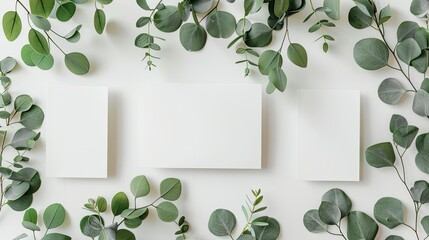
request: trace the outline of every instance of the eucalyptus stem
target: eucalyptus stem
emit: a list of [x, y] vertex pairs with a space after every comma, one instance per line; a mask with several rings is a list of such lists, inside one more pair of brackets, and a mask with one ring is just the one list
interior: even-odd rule
[[279, 52], [281, 52], [283, 48], [285, 40], [286, 40], [286, 36], [288, 39], [290, 43], [289, 28], [288, 19], [286, 16], [285, 21], [285, 31], [282, 41], [281, 45], [278, 51]]
[[347, 240], [347, 239], [342, 230], [340, 226], [340, 224], [336, 225], [338, 228], [340, 234], [338, 235], [341, 236], [343, 237], [343, 239]]
[[[321, 19], [320, 18], [316, 10], [315, 11], [315, 7], [313, 1], [314, 0], [310, 0], [310, 5], [312, 10], [314, 14], [317, 19], [318, 23], [322, 25], [321, 26], [320, 29], [322, 33], [323, 36], [327, 35], [326, 34], [324, 29], [324, 25], [322, 24], [321, 24]], [[327, 42], [324, 36], [323, 38], [323, 42], [327, 44]]]

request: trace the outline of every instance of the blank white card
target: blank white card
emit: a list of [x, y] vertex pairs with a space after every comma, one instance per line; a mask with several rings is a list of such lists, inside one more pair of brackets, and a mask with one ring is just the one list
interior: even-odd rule
[[298, 178], [302, 180], [315, 181], [359, 181], [360, 169], [360, 92], [354, 91], [313, 90], [300, 90], [298, 93], [298, 127], [297, 131], [298, 141]]
[[108, 89], [105, 87], [88, 87], [66, 86], [52, 86], [48, 88], [47, 103], [47, 133], [46, 162], [47, 174], [49, 177], [72, 178], [107, 178], [107, 152], [108, 136]]
[[142, 93], [142, 164], [146, 167], [173, 168], [211, 168], [234, 169], [261, 169], [261, 86], [252, 84], [146, 84]]

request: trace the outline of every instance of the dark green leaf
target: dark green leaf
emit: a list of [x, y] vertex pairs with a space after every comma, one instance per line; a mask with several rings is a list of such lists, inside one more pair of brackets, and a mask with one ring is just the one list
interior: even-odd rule
[[255, 233], [256, 239], [257, 240], [277, 240], [280, 234], [280, 225], [276, 219], [270, 217], [264, 216], [254, 219], [253, 222], [266, 223], [261, 226], [262, 225], [253, 226], [253, 229]]
[[182, 188], [182, 185], [180, 180], [176, 178], [167, 178], [162, 181], [160, 185], [160, 193], [162, 197], [163, 198], [170, 201], [174, 201], [178, 199], [180, 197]]
[[74, 53], [69, 53], [65, 55], [65, 64], [68, 69], [73, 73], [77, 75], [83, 75], [88, 73], [90, 69], [90, 64], [88, 60], [85, 55], [82, 54], [77, 52], [72, 52]]
[[387, 6], [383, 8], [380, 12], [379, 18], [380, 20], [379, 19], [379, 24], [383, 24], [388, 21], [391, 17], [392, 16], [391, 9], [390, 5], [387, 5]]
[[397, 104], [405, 93], [406, 91], [401, 84], [398, 79], [394, 78], [388, 78], [384, 80], [383, 80], [378, 89], [378, 95], [379, 97], [384, 103], [389, 104]]
[[165, 222], [172, 222], [176, 220], [179, 214], [177, 208], [173, 203], [165, 201], [165, 202], [160, 203], [156, 208], [159, 219]]
[[244, 36], [244, 41], [247, 46], [252, 47], [265, 47], [269, 45], [272, 41], [272, 29], [267, 26], [267, 25], [260, 23], [254, 23], [251, 28], [250, 31], [246, 32]]
[[9, 11], [4, 14], [2, 21], [3, 29], [3, 30], [6, 37], [8, 41], [13, 41], [20, 35], [22, 28], [22, 22], [17, 12], [13, 11]]
[[8, 201], [7, 203], [13, 210], [18, 211], [23, 211], [31, 206], [33, 199], [33, 195], [28, 193], [26, 194], [17, 200], [13, 201]]
[[31, 28], [28, 35], [28, 39], [30, 44], [34, 51], [35, 51], [43, 55], [49, 55], [50, 53], [50, 49], [47, 41], [45, 37], [41, 33], [36, 30], [32, 29]]
[[402, 202], [397, 199], [390, 197], [384, 197], [377, 201], [377, 202], [374, 207], [374, 215], [377, 221], [378, 221], [387, 227], [391, 229], [392, 229], [399, 225], [403, 223], [404, 215], [404, 207], [402, 203]]
[[129, 208], [129, 202], [128, 198], [124, 192], [119, 192], [114, 196], [112, 200], [111, 205], [112, 212], [114, 216], [119, 216], [124, 210]]
[[410, 9], [411, 13], [417, 16], [420, 16], [426, 14], [429, 10], [429, 2], [426, 0], [413, 0], [411, 4]]
[[327, 225], [320, 219], [317, 208], [309, 211], [304, 215], [303, 223], [304, 221], [304, 225], [309, 232], [316, 233], [325, 232], [327, 228]]
[[269, 75], [270, 71], [276, 68], [281, 68], [283, 61], [281, 54], [279, 52], [271, 50], [265, 50], [261, 55], [258, 62], [258, 67], [261, 74], [265, 75]]
[[349, 214], [348, 221], [348, 227], [347, 236], [349, 240], [360, 240], [364, 239], [369, 240], [374, 240], [378, 232], [378, 226], [376, 222], [370, 217], [366, 214], [362, 212], [356, 211], [354, 211]]
[[66, 235], [58, 233], [48, 233], [48, 234], [41, 238], [41, 240], [71, 240], [72, 238]]
[[348, 17], [349, 22], [354, 28], [359, 29], [363, 29], [368, 27], [371, 26], [372, 22], [373, 22], [373, 18], [365, 14], [357, 7], [353, 7], [350, 11]]
[[231, 13], [223, 11], [220, 11], [214, 10], [208, 17], [206, 21], [206, 27], [207, 31], [212, 37], [217, 38], [229, 38], [234, 32], [236, 28], [236, 19]]
[[410, 65], [411, 61], [421, 55], [421, 51], [420, 47], [416, 41], [412, 38], [408, 38], [403, 41], [399, 43], [396, 50], [398, 56], [402, 61], [408, 65]]
[[183, 47], [188, 51], [199, 51], [205, 46], [207, 38], [207, 34], [204, 28], [201, 26], [194, 23], [187, 23], [183, 25], [182, 26], [180, 30], [180, 41]]
[[236, 219], [233, 213], [228, 210], [224, 209], [217, 209], [211, 214], [208, 225], [209, 230], [213, 235], [218, 236], [229, 236], [232, 232], [236, 225]]
[[287, 78], [284, 72], [280, 67], [277, 67], [269, 71], [269, 80], [280, 92], [284, 92], [286, 88], [287, 82]]
[[398, 42], [401, 42], [409, 38], [413, 38], [416, 32], [420, 27], [417, 23], [410, 21], [403, 21], [399, 26], [397, 32], [397, 38]]
[[49, 16], [53, 9], [55, 4], [55, 0], [29, 0], [30, 6], [30, 10], [32, 14], [38, 16], [46, 18]]
[[319, 207], [318, 213], [321, 220], [328, 225], [334, 225], [338, 224], [341, 218], [341, 212], [338, 206], [332, 203], [328, 202], [322, 202], [320, 206]]
[[333, 20], [339, 20], [340, 18], [340, 0], [324, 0], [324, 4], [323, 5], [324, 7], [329, 9], [331, 11], [325, 11], [326, 15]]
[[393, 133], [399, 128], [408, 125], [408, 121], [402, 116], [397, 114], [393, 114], [390, 123], [390, 132]]
[[74, 15], [76, 11], [76, 5], [72, 2], [67, 2], [58, 6], [56, 13], [56, 16], [59, 21], [66, 22], [70, 20]]
[[128, 230], [124, 229], [119, 229], [116, 234], [116, 240], [136, 240], [136, 238], [133, 233]]
[[399, 128], [394, 132], [393, 137], [394, 142], [400, 146], [407, 149], [408, 148], [410, 147], [415, 138], [417, 134], [419, 129], [417, 127], [410, 125], [406, 125], [408, 126], [403, 126]]
[[136, 0], [137, 4], [144, 10], [148, 10], [147, 11], [151, 10], [151, 9], [147, 3], [147, 1], [145, 0]]
[[100, 9], [96, 9], [94, 16], [94, 27], [96, 31], [98, 34], [102, 34], [103, 33], [106, 26], [106, 17], [104, 11]]
[[60, 204], [56, 203], [51, 205], [47, 207], [43, 215], [43, 222], [46, 228], [48, 229], [52, 229], [58, 227], [62, 225], [65, 219], [65, 211], [64, 207]]
[[365, 152], [365, 157], [369, 165], [376, 168], [389, 167], [395, 166], [394, 165], [396, 158], [392, 144], [389, 142], [383, 142], [385, 143], [380, 143], [372, 146], [368, 148]]
[[289, 7], [289, 0], [274, 0], [274, 12], [275, 16], [280, 18], [281, 17], [285, 14]]
[[322, 197], [322, 202], [329, 202], [336, 205], [340, 210], [341, 212], [341, 218], [342, 218], [348, 215], [351, 209], [352, 205], [352, 203], [350, 199], [345, 192], [340, 189], [334, 188], [336, 189], [332, 189], [325, 193]]
[[26, 210], [26, 212], [24, 214], [23, 221], [30, 222], [34, 224], [37, 224], [37, 217], [38, 219], [37, 211], [33, 208]]
[[303, 46], [297, 43], [291, 43], [288, 48], [287, 51], [288, 58], [296, 65], [303, 68], [306, 68], [307, 66], [308, 59], [306, 50], [305, 49]]
[[40, 128], [44, 120], [44, 115], [43, 111], [40, 107], [36, 105], [32, 105], [27, 111], [22, 112], [20, 119], [20, 123], [27, 128], [32, 130]]
[[389, 52], [388, 48], [384, 42], [378, 39], [374, 38], [368, 38], [359, 41], [354, 48], [354, 58], [357, 64], [361, 67], [366, 70], [375, 70], [379, 69], [388, 65], [389, 56]]
[[161, 10], [157, 11], [154, 16], [154, 20], [155, 27], [164, 32], [173, 32], [179, 29], [182, 24], [182, 20], [177, 6], [167, 6]]

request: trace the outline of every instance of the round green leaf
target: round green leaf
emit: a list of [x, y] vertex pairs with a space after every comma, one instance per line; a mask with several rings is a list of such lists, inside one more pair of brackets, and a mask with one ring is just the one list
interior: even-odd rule
[[429, 93], [426, 91], [422, 89], [419, 89], [415, 95], [413, 103], [413, 111], [420, 116], [427, 117], [425, 116], [429, 116]]
[[425, 233], [429, 235], [429, 216], [426, 216], [421, 219], [421, 224], [425, 232]]
[[223, 11], [220, 11], [214, 10], [208, 17], [206, 21], [206, 27], [207, 31], [212, 37], [217, 38], [229, 38], [234, 32], [236, 28], [236, 19], [231, 13]]
[[318, 212], [318, 210], [314, 209], [309, 211], [304, 215], [303, 223], [304, 221], [304, 225], [309, 232], [316, 233], [325, 232], [327, 228], [327, 226], [320, 218]]
[[32, 105], [27, 111], [22, 112], [20, 119], [20, 123], [27, 128], [32, 130], [40, 128], [44, 120], [44, 115], [43, 111], [40, 107], [36, 105]]
[[124, 210], [129, 208], [129, 202], [128, 198], [124, 192], [119, 192], [114, 196], [112, 200], [111, 205], [112, 212], [114, 216], [119, 216]]
[[186, 23], [181, 27], [180, 32], [180, 41], [183, 47], [188, 51], [199, 51], [205, 46], [207, 38], [207, 34], [204, 28], [201, 26], [194, 23]]
[[153, 19], [155, 27], [161, 31], [166, 32], [173, 32], [179, 29], [182, 24], [182, 20], [177, 6], [164, 6], [166, 7], [160, 10], [155, 13]]
[[250, 30], [252, 25], [250, 21], [246, 19], [241, 19], [237, 22], [236, 29], [236, 34], [238, 35], [242, 35], [246, 32]]
[[336, 189], [332, 189], [325, 193], [322, 197], [322, 202], [329, 202], [336, 205], [340, 210], [341, 212], [341, 218], [342, 218], [348, 215], [351, 209], [352, 205], [352, 203], [350, 199], [345, 192], [340, 189], [334, 188]]
[[180, 180], [176, 178], [167, 178], [162, 181], [160, 185], [160, 191], [162, 198], [163, 198], [170, 201], [174, 201], [178, 199], [180, 197], [182, 189], [182, 185]]
[[269, 75], [270, 71], [276, 68], [281, 68], [283, 61], [281, 54], [277, 51], [270, 50], [266, 50], [261, 54], [259, 59], [258, 62], [258, 67], [261, 74], [265, 75]]
[[34, 29], [30, 29], [28, 36], [28, 39], [30, 44], [34, 51], [35, 51], [43, 55], [49, 55], [50, 53], [50, 51], [48, 43], [44, 35]]
[[403, 21], [399, 26], [397, 32], [397, 38], [398, 42], [401, 42], [409, 38], [413, 38], [416, 32], [420, 27], [417, 23], [410, 21]]
[[142, 223], [142, 220], [139, 218], [136, 218], [132, 219], [125, 219], [125, 221], [124, 222], [126, 227], [132, 229], [139, 227]]
[[250, 14], [258, 12], [261, 8], [264, 2], [263, 0], [244, 0], [244, 4], [245, 14], [246, 16]]
[[424, 50], [425, 51], [422, 51], [420, 55], [416, 58], [411, 61], [411, 66], [413, 66], [417, 71], [421, 73], [425, 73], [427, 70], [429, 66], [429, 56], [428, 51]]
[[332, 203], [328, 202], [322, 202], [319, 208], [318, 213], [321, 220], [328, 225], [337, 225], [341, 218], [341, 211], [338, 206]]
[[4, 197], [8, 200], [16, 200], [23, 196], [28, 190], [30, 188], [30, 184], [27, 182], [20, 182], [18, 183], [9, 185], [5, 190]]
[[30, 18], [34, 25], [40, 29], [44, 30], [45, 31], [49, 31], [51, 29], [51, 25], [48, 19], [41, 17], [30, 14]]
[[407, 126], [408, 125], [408, 121], [402, 116], [397, 114], [393, 114], [390, 123], [390, 132], [393, 133], [399, 128], [403, 126]]
[[51, 13], [54, 8], [55, 2], [55, 0], [29, 0], [30, 6], [30, 12], [34, 15], [46, 18], [50, 16]]
[[224, 209], [216, 209], [211, 215], [208, 224], [209, 231], [214, 235], [217, 236], [229, 236], [235, 227], [236, 225], [236, 220], [235, 216], [231, 211]]
[[59, 5], [56, 11], [56, 16], [59, 21], [66, 22], [70, 20], [74, 15], [76, 11], [76, 7], [75, 3], [71, 2], [66, 2], [66, 3]]
[[286, 88], [287, 82], [287, 78], [284, 72], [280, 67], [276, 67], [269, 72], [269, 80], [280, 92], [284, 92]]
[[384, 80], [383, 80], [378, 89], [378, 95], [379, 97], [384, 103], [389, 104], [397, 104], [405, 93], [406, 91], [403, 87], [398, 79], [394, 78], [388, 78]]
[[416, 202], [420, 202], [423, 191], [429, 188], [429, 183], [423, 180], [420, 180], [415, 182], [413, 187], [410, 190], [411, 193], [414, 201]]
[[419, 57], [422, 52], [419, 45], [418, 44], [413, 38], [408, 38], [398, 44], [396, 51], [398, 56], [402, 61], [408, 65], [410, 65], [411, 61], [416, 58]]
[[353, 27], [357, 29], [363, 29], [368, 27], [371, 26], [372, 22], [373, 22], [373, 18], [365, 14], [356, 6], [350, 10], [348, 17], [349, 22], [351, 25]]
[[135, 198], [138, 198], [143, 197], [148, 195], [150, 191], [150, 187], [149, 183], [144, 175], [142, 175], [134, 178], [131, 182], [130, 187], [131, 191]]
[[145, 48], [149, 47], [153, 42], [154, 44], [154, 38], [150, 35], [146, 33], [141, 33], [143, 34], [138, 35], [135, 40], [135, 46], [141, 48]]
[[36, 52], [33, 52], [31, 55], [31, 61], [38, 67], [43, 70], [49, 70], [53, 67], [54, 63], [54, 59], [52, 55], [51, 54], [47, 55], [42, 55]]
[[28, 179], [30, 179], [29, 181], [30, 187], [28, 191], [28, 193], [34, 194], [33, 193], [37, 192], [41, 185], [41, 180], [40, 175], [35, 169], [29, 168], [24, 168], [20, 170], [17, 172], [21, 174], [24, 176]]
[[94, 16], [94, 25], [95, 29], [98, 34], [102, 34], [104, 31], [106, 24], [106, 17], [104, 11], [100, 9], [96, 9]]
[[159, 219], [165, 222], [171, 222], [176, 220], [179, 214], [177, 207], [172, 203], [170, 202], [161, 202], [156, 208]]
[[65, 219], [65, 210], [63, 206], [60, 204], [56, 203], [47, 207], [43, 215], [43, 222], [46, 228], [48, 229], [52, 229], [58, 227], [63, 224], [63, 223]]
[[136, 240], [136, 238], [134, 234], [128, 230], [124, 229], [119, 229], [116, 234], [116, 240]]
[[33, 199], [33, 195], [28, 193], [26, 194], [20, 198], [14, 201], [8, 201], [7, 203], [13, 210], [18, 211], [23, 211], [30, 207], [32, 203]]
[[414, 140], [417, 134], [419, 129], [417, 127], [410, 125], [406, 125], [408, 126], [403, 126], [396, 130], [393, 135], [393, 139], [395, 143], [404, 148], [409, 148]]
[[378, 226], [376, 222], [370, 217], [366, 214], [362, 212], [356, 211], [354, 211], [349, 214], [348, 219], [348, 223], [347, 236], [349, 240], [360, 240], [364, 239], [369, 240], [374, 240], [378, 232]]
[[77, 75], [83, 75], [89, 72], [90, 68], [90, 64], [88, 60], [85, 55], [82, 54], [77, 52], [73, 52], [65, 55], [65, 63], [67, 68], [73, 73]]
[[280, 225], [276, 219], [270, 217], [265, 216], [254, 219], [253, 222], [266, 223], [264, 226], [254, 225], [253, 227], [254, 233], [255, 231], [256, 240], [277, 240], [280, 234]]
[[[104, 220], [97, 215], [94, 215], [90, 216], [86, 216], [81, 219], [80, 223], [80, 227], [82, 234], [89, 237], [94, 238], [100, 235], [102, 229], [100, 225], [104, 225]], [[94, 222], [95, 223], [91, 223], [90, 221]], [[101, 222], [100, 220], [101, 218]]]
[[429, 10], [429, 2], [426, 0], [413, 0], [411, 4], [410, 9], [411, 13], [417, 16], [420, 16], [426, 14]]
[[389, 56], [389, 52], [388, 48], [384, 42], [378, 39], [374, 38], [368, 38], [358, 41], [354, 48], [354, 58], [357, 64], [362, 68], [366, 70], [375, 70], [379, 69], [388, 65]]
[[214, 2], [214, 0], [190, 0], [190, 2], [192, 5], [192, 7], [196, 13], [205, 13], [209, 11], [212, 7]]
[[38, 219], [37, 211], [33, 208], [31, 208], [27, 210], [26, 211], [24, 214], [23, 221], [30, 222], [34, 224], [37, 224], [37, 217]]
[[149, 17], [141, 17], [137, 20], [136, 25], [136, 27], [139, 28], [146, 26], [151, 20], [151, 18]]
[[388, 236], [385, 240], [405, 240], [401, 237], [396, 235], [392, 235]]
[[13, 11], [9, 11], [4, 14], [2, 21], [3, 29], [3, 30], [6, 37], [8, 41], [13, 41], [20, 35], [22, 28], [22, 22], [17, 12]]
[[379, 221], [382, 224], [391, 229], [392, 229], [399, 225], [403, 223], [404, 213], [404, 207], [401, 201], [397, 199], [390, 197], [384, 197], [377, 201], [377, 202], [374, 207], [374, 216], [378, 222]]
[[327, 16], [333, 20], [339, 20], [340, 18], [340, 0], [325, 0], [323, 6], [329, 9], [331, 11], [325, 12]]
[[380, 17], [379, 24], [382, 24], [388, 21], [391, 17], [392, 16], [391, 9], [390, 5], [387, 5], [387, 6], [383, 8], [380, 12], [379, 19]]
[[48, 233], [48, 234], [41, 238], [41, 240], [71, 240], [72, 238], [66, 235], [58, 233]]
[[427, 134], [422, 134], [417, 137], [416, 142], [416, 147], [418, 151], [418, 152], [422, 152], [429, 153], [429, 133], [425, 133]]
[[29, 66], [34, 66], [36, 65], [32, 62], [31, 57], [32, 53], [34, 53], [35, 52], [29, 44], [27, 44], [23, 46], [21, 50], [21, 57], [24, 63]]
[[395, 166], [394, 165], [396, 158], [392, 144], [389, 142], [383, 142], [385, 143], [381, 143], [371, 146], [365, 150], [365, 157], [369, 165], [376, 168], [389, 167]]
[[289, 0], [274, 0], [274, 12], [275, 16], [279, 18], [283, 16], [289, 8]]
[[40, 229], [36, 224], [36, 223], [29, 222], [27, 221], [23, 221], [22, 224], [23, 227], [31, 231], [40, 231]]
[[254, 23], [251, 28], [250, 31], [246, 32], [244, 36], [244, 41], [247, 46], [252, 47], [265, 47], [269, 45], [272, 41], [272, 29], [266, 25], [261, 23]]
[[297, 43], [291, 43], [288, 48], [287, 51], [288, 58], [292, 61], [291, 62], [298, 66], [303, 68], [307, 67], [308, 57], [307, 58], [307, 53], [304, 47], [301, 45]]
[[429, 174], [429, 153], [424, 153], [421, 152], [417, 153], [415, 160], [416, 166], [417, 166], [419, 170], [425, 173]]
[[16, 66], [16, 60], [14, 58], [10, 57], [7, 57], [0, 61], [0, 69], [2, 73], [6, 74], [11, 72]]

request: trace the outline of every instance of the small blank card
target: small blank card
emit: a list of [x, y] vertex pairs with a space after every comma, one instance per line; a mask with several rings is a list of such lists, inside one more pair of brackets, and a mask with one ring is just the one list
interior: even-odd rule
[[360, 92], [354, 91], [313, 90], [299, 90], [298, 95], [298, 165], [298, 178], [302, 180], [313, 181], [359, 181], [360, 171]]
[[145, 167], [172, 168], [211, 168], [234, 169], [261, 169], [261, 86], [252, 84], [190, 84], [152, 84], [144, 85], [142, 96], [142, 144], [142, 162]]
[[47, 103], [47, 140], [46, 155], [47, 159], [46, 163], [47, 173], [48, 177], [75, 178], [107, 178], [108, 153], [107, 155], [108, 133], [108, 89], [103, 87], [52, 86], [48, 88]]

